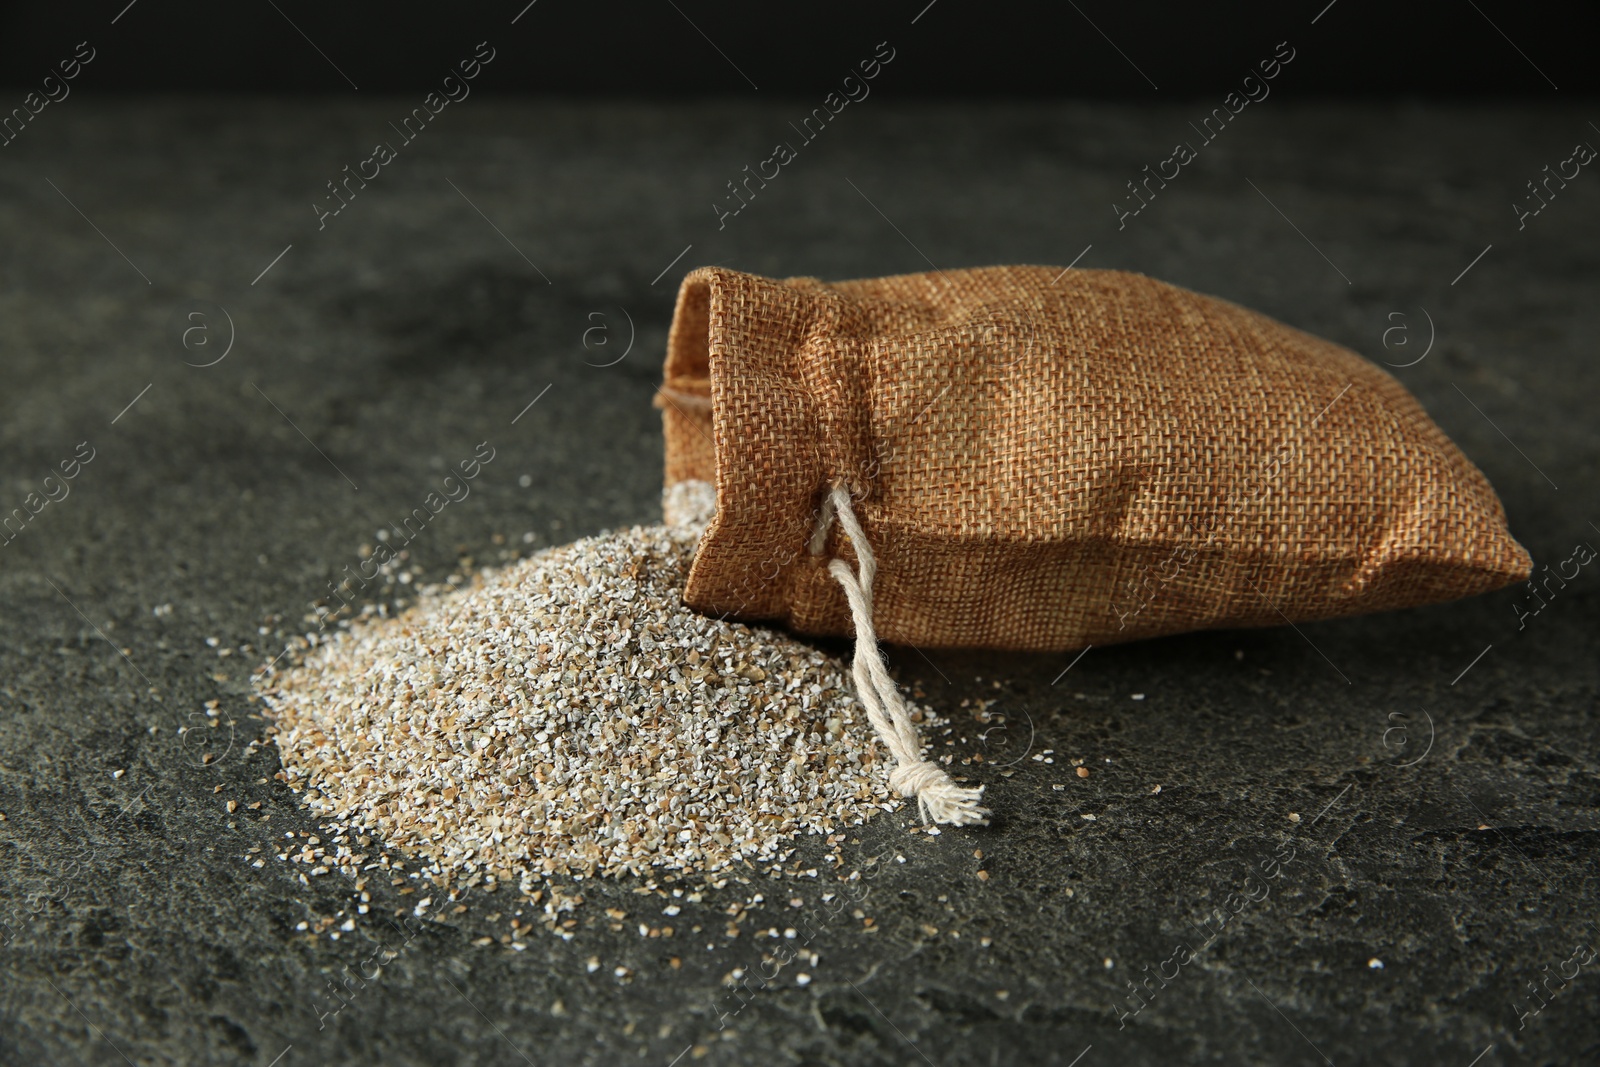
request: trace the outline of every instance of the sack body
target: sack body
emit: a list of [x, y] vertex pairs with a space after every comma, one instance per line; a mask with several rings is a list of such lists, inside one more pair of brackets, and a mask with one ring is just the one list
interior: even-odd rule
[[[913, 645], [1059, 651], [1205, 628], [1260, 626], [1399, 608], [1478, 594], [1527, 577], [1532, 561], [1511, 535], [1495, 491], [1394, 378], [1353, 352], [1236, 305], [1128, 272], [998, 267], [831, 283], [805, 278], [774, 280], [716, 267], [692, 271], [680, 288], [658, 404], [664, 412], [667, 487], [713, 483], [717, 502], [689, 575], [684, 600], [706, 614], [779, 622], [802, 634], [851, 635], [851, 611], [827, 561], [857, 556], [841, 528], [822, 512], [831, 487], [845, 487], [878, 566], [871, 617], [882, 640]], [[821, 519], [827, 550], [807, 550]]]

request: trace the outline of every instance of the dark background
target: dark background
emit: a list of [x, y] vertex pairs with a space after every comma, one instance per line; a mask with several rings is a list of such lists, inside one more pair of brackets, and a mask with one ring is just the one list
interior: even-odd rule
[[[0, 514], [8, 514], [83, 440], [99, 451], [64, 498], [0, 548], [0, 1065], [718, 1065], [1166, 1067], [1175, 1065], [1524, 1067], [1600, 1063], [1600, 966], [1564, 985], [1551, 977], [1600, 932], [1600, 567], [1590, 566], [1521, 627], [1522, 588], [1414, 610], [1249, 631], [1205, 632], [1051, 657], [890, 648], [895, 675], [954, 721], [946, 752], [974, 756], [996, 824], [926, 836], [904, 810], [875, 819], [842, 849], [847, 869], [893, 849], [864, 911], [825, 928], [803, 984], [792, 967], [739, 1012], [728, 986], [796, 916], [816, 917], [827, 880], [750, 874], [683, 904], [673, 940], [639, 935], [667, 904], [627, 879], [588, 882], [568, 940], [549, 935], [526, 902], [474, 890], [448, 903], [412, 871], [359, 884], [279, 858], [326, 831], [284, 783], [251, 678], [314, 626], [330, 580], [483, 439], [498, 458], [411, 550], [419, 582], [456, 577], [601, 530], [659, 518], [661, 427], [652, 403], [677, 282], [696, 265], [838, 279], [1009, 262], [1133, 270], [1252, 307], [1385, 364], [1497, 489], [1515, 535], [1543, 567], [1600, 538], [1599, 185], [1592, 165], [1521, 226], [1529, 181], [1600, 135], [1592, 45], [1581, 6], [1348, 1], [1165, 8], [1128, 4], [740, 5], [671, 0], [608, 7], [558, 0], [475, 5], [39, 1], [0, 7], [0, 117], [86, 39], [97, 58], [0, 152]], [[449, 107], [337, 216], [318, 226], [327, 187], [485, 38], [499, 51], [463, 107]], [[724, 227], [725, 189], [884, 39], [898, 54], [872, 86]], [[1136, 217], [1126, 188], [1285, 38], [1295, 62]], [[1136, 1017], [1127, 991], [1288, 849], [1296, 860]], [[352, 970], [387, 945], [400, 954], [330, 1018]], [[182, 315], [200, 303], [223, 357], [190, 346]], [[1007, 717], [1007, 732], [981, 735], [975, 701]], [[807, 839], [793, 862], [821, 866], [822, 841]]]
[[1294, 98], [1404, 95], [1439, 98], [1593, 93], [1600, 65], [1594, 62], [1593, 5], [1568, 2], [1516, 5], [1503, 0], [1427, 0], [1400, 4], [1365, 0], [1176, 4], [974, 2], [965, 0], [753, 4], [728, 0], [667, 0], [623, 5], [538, 0], [509, 33], [504, 24], [528, 2], [334, 4], [279, 0], [221, 4], [194, 0], [99, 1], [93, 4], [9, 3], [0, 8], [0, 82], [31, 87], [95, 25], [91, 45], [109, 44], [79, 87], [84, 91], [305, 93], [394, 92], [432, 88], [458, 53], [493, 30], [497, 47], [516, 46], [511, 61], [494, 65], [480, 87], [492, 92], [616, 97], [761, 94], [815, 94], [833, 88], [869, 45], [891, 35], [907, 58], [874, 90], [888, 97], [1092, 97], [1157, 101], [1227, 91], [1294, 26], [1295, 46], [1315, 36], [1318, 45], [1275, 90]]

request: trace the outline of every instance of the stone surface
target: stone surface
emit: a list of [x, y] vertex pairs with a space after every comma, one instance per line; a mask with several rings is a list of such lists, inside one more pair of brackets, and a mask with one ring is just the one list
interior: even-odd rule
[[[1205, 633], [1054, 658], [892, 650], [895, 671], [963, 724], [952, 751], [989, 790], [996, 826], [927, 836], [885, 817], [842, 847], [845, 869], [865, 869], [863, 919], [822, 906], [832, 876], [737, 881], [680, 906], [672, 939], [640, 937], [670, 903], [630, 882], [587, 884], [571, 941], [534, 928], [510, 947], [511, 894], [474, 892], [396, 927], [429, 890], [373, 876], [365, 915], [353, 882], [276, 859], [286, 835], [320, 832], [282, 783], [247, 684], [381, 528], [400, 521], [482, 440], [497, 458], [413, 543], [422, 580], [658, 514], [660, 430], [650, 403], [677, 278], [697, 263], [833, 278], [1015, 261], [1133, 269], [1241, 302], [1395, 364], [1402, 379], [1503, 494], [1515, 535], [1553, 569], [1596, 530], [1596, 190], [1585, 172], [1520, 229], [1508, 205], [1594, 131], [1576, 108], [1254, 105], [1119, 229], [1127, 182], [1167, 157], [1205, 105], [851, 106], [719, 229], [727, 182], [764, 160], [810, 105], [581, 106], [474, 100], [446, 110], [320, 230], [311, 204], [415, 102], [71, 100], [42, 113], [0, 157], [0, 510], [8, 514], [85, 440], [94, 457], [0, 552], [0, 1060], [6, 1063], [595, 1064], [1557, 1064], [1600, 1058], [1600, 962], [1563, 985], [1577, 944], [1596, 944], [1600, 768], [1596, 752], [1596, 568], [1584, 567], [1519, 629], [1517, 590], [1407, 613], [1261, 631]], [[750, 975], [803, 917], [818, 957], [736, 997], [724, 976]], [[1135, 1015], [1125, 982], [1177, 972]], [[789, 863], [826, 869], [817, 838]]]

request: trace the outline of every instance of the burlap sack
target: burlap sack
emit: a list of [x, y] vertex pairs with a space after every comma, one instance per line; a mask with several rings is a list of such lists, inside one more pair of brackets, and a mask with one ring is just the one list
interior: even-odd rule
[[717, 507], [689, 576], [684, 599], [701, 612], [782, 623], [803, 634], [850, 635], [852, 613], [828, 560], [858, 556], [835, 523], [820, 555], [807, 550], [831, 485], [845, 486], [878, 567], [866, 610], [882, 639], [914, 645], [1064, 650], [1202, 628], [1258, 626], [1397, 608], [1482, 593], [1528, 576], [1531, 560], [1507, 532], [1504, 511], [1489, 484], [1396, 380], [1355, 353], [1230, 303], [1125, 272], [1002, 267], [824, 284], [808, 277], [779, 281], [712, 267], [684, 279], [672, 325], [662, 391], [667, 483], [714, 482]]

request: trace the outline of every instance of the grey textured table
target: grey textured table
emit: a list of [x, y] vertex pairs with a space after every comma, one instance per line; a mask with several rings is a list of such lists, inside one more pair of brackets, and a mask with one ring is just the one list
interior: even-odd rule
[[[1283, 629], [1205, 633], [1060, 657], [894, 651], [894, 669], [962, 723], [962, 756], [986, 744], [995, 827], [914, 835], [904, 814], [875, 821], [844, 851], [847, 864], [890, 850], [862, 911], [823, 924], [804, 986], [792, 967], [758, 993], [729, 996], [724, 976], [759, 969], [767, 931], [818, 915], [825, 879], [735, 882], [682, 907], [674, 939], [639, 937], [664, 904], [628, 883], [588, 884], [571, 941], [535, 928], [510, 947], [511, 894], [472, 893], [413, 927], [393, 924], [419, 897], [374, 877], [365, 915], [352, 882], [276, 859], [287, 835], [319, 832], [281, 781], [247, 677], [305, 623], [332, 577], [485, 439], [497, 458], [412, 549], [422, 581], [658, 514], [660, 427], [650, 404], [677, 279], [693, 264], [837, 278], [1015, 261], [1132, 269], [1234, 300], [1388, 362], [1501, 492], [1515, 532], [1542, 566], [1597, 543], [1596, 178], [1584, 171], [1521, 228], [1510, 204], [1595, 132], [1582, 108], [1252, 105], [1135, 217], [1112, 208], [1208, 107], [852, 105], [720, 230], [714, 206], [811, 105], [576, 106], [473, 99], [444, 111], [320, 230], [313, 205], [416, 101], [99, 101], [77, 96], [42, 113], [0, 156], [0, 510], [9, 514], [85, 441], [94, 457], [0, 549], [0, 1060], [6, 1063], [503, 1064], [633, 1063], [1478, 1064], [1590, 1063], [1600, 1058], [1600, 982], [1575, 946], [1596, 943], [1600, 762], [1596, 749], [1596, 569], [1585, 567], [1519, 630], [1516, 589], [1453, 605]], [[981, 743], [964, 702], [982, 698], [1008, 723]], [[727, 910], [760, 892], [732, 939]], [[1162, 971], [1139, 1002], [1126, 987]]]

